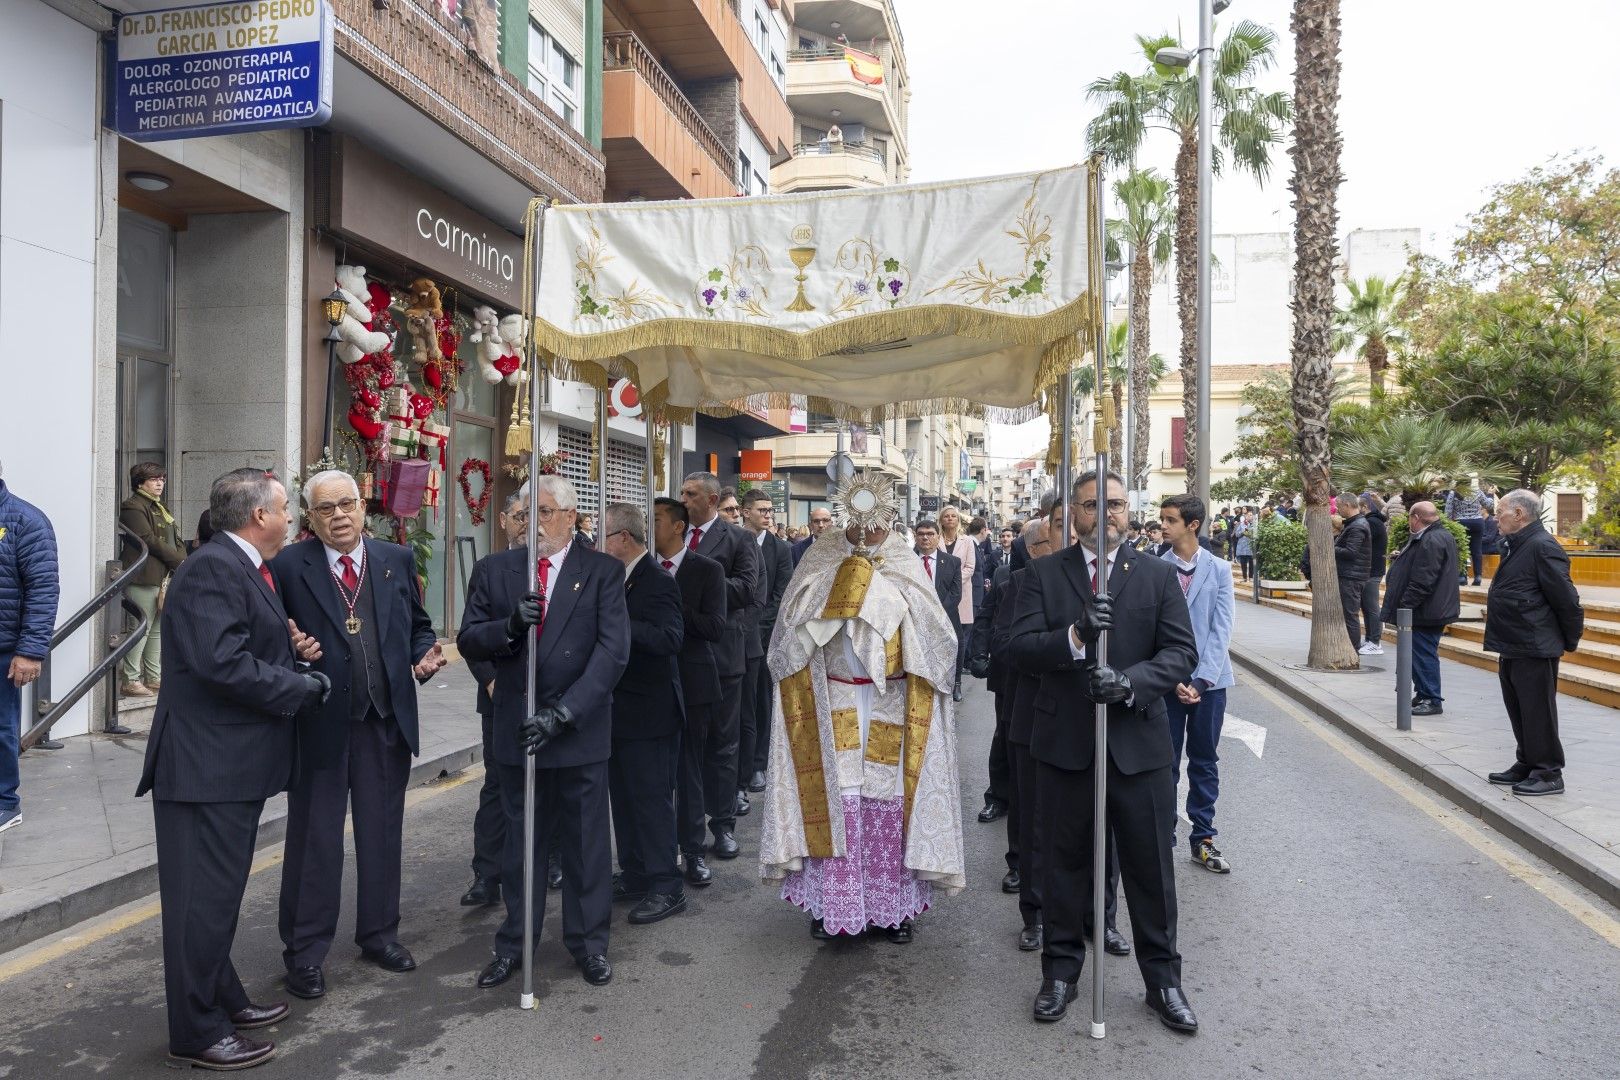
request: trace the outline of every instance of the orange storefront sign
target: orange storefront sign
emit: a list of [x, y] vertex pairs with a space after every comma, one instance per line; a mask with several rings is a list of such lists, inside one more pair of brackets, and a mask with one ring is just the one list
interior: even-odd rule
[[772, 479], [773, 459], [773, 451], [767, 450], [740, 450], [741, 459], [739, 473], [740, 479], [754, 481], [768, 481]]

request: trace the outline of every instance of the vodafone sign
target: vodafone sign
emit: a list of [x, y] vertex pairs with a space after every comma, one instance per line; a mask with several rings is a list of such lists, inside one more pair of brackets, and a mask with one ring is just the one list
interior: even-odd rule
[[643, 410], [638, 388], [628, 378], [621, 378], [613, 384], [609, 391], [608, 414], [610, 418], [615, 417], [636, 418], [642, 415]]

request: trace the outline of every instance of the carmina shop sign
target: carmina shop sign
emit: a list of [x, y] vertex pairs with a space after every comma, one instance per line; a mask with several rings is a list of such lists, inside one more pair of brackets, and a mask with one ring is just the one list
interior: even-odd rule
[[333, 142], [330, 225], [333, 230], [401, 256], [402, 260], [491, 300], [507, 311], [522, 310], [522, 238], [422, 181], [352, 138], [344, 137]]

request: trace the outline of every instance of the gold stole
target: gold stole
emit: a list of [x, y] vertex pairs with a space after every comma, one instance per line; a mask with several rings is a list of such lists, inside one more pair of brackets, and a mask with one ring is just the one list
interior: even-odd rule
[[[834, 856], [816, 703], [809, 666], [781, 681], [780, 690], [785, 727], [795, 767], [808, 856], [826, 858]], [[919, 676], [906, 674], [905, 726], [874, 720], [869, 725], [865, 758], [876, 763], [897, 767], [904, 751], [903, 821], [907, 832], [923, 762], [934, 705], [934, 686]], [[841, 563], [821, 617], [845, 620], [858, 616], [875, 572], [873, 561], [853, 554]], [[859, 720], [854, 710], [834, 710], [830, 717], [834, 727], [835, 751], [859, 747]], [[885, 644], [885, 678], [903, 674], [902, 633], [898, 630]]]

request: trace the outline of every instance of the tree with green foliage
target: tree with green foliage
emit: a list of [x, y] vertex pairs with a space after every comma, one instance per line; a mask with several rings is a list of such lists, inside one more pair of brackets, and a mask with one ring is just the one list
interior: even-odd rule
[[1388, 280], [1378, 275], [1370, 275], [1361, 281], [1348, 280], [1349, 302], [1336, 312], [1333, 348], [1336, 353], [1350, 353], [1367, 362], [1372, 391], [1375, 398], [1383, 395], [1391, 351], [1403, 348], [1406, 337], [1397, 316], [1405, 283], [1403, 275]]
[[[1135, 38], [1148, 64], [1144, 73], [1119, 72], [1091, 82], [1087, 95], [1102, 108], [1087, 131], [1089, 146], [1112, 162], [1133, 168], [1150, 130], [1169, 130], [1178, 141], [1174, 169], [1176, 206], [1174, 241], [1185, 427], [1186, 468], [1189, 487], [1197, 471], [1196, 377], [1197, 343], [1197, 238], [1199, 101], [1196, 66], [1183, 69], [1158, 64], [1154, 58], [1161, 48], [1182, 47], [1178, 35], [1162, 34]], [[1252, 83], [1276, 63], [1276, 33], [1251, 21], [1242, 21], [1215, 48], [1212, 98], [1216, 115], [1210, 118], [1216, 144], [1212, 149], [1215, 172], [1219, 175], [1227, 158], [1263, 184], [1270, 174], [1272, 148], [1281, 142], [1283, 130], [1292, 115], [1292, 103], [1286, 92], [1262, 92]]]
[[1123, 249], [1129, 246], [1130, 331], [1129, 396], [1132, 421], [1132, 477], [1127, 478], [1131, 491], [1146, 487], [1150, 441], [1150, 396], [1165, 372], [1163, 358], [1151, 351], [1149, 318], [1154, 270], [1168, 262], [1172, 252], [1172, 233], [1175, 212], [1169, 182], [1152, 169], [1134, 171], [1114, 184], [1117, 203], [1124, 211], [1124, 217], [1108, 220], [1106, 237], [1107, 257], [1111, 262], [1123, 258]]
[[1495, 435], [1488, 426], [1477, 422], [1454, 420], [1440, 413], [1385, 412], [1370, 418], [1368, 423], [1335, 443], [1333, 469], [1335, 481], [1340, 490], [1385, 492], [1399, 490], [1405, 507], [1432, 497], [1459, 476], [1478, 476], [1484, 481], [1503, 483], [1509, 479], [1505, 465], [1492, 457]]
[[[1255, 503], [1272, 492], [1297, 489], [1300, 482], [1296, 430], [1289, 377], [1284, 369], [1274, 369], [1243, 387], [1240, 400], [1245, 408], [1232, 449], [1221, 460], [1239, 465], [1238, 474], [1211, 484], [1211, 498], [1217, 502]], [[1368, 423], [1368, 408], [1354, 401], [1364, 385], [1353, 371], [1336, 367], [1329, 399], [1329, 439], [1335, 444]]]

